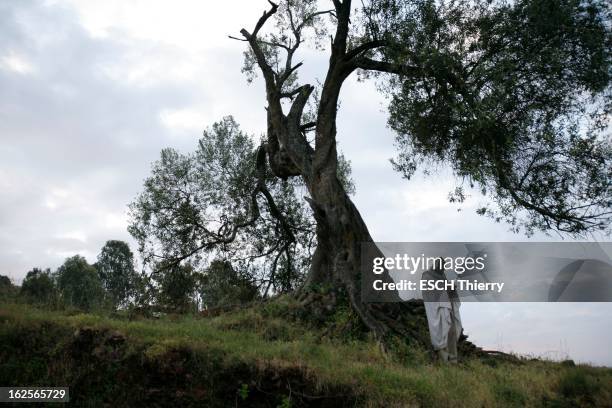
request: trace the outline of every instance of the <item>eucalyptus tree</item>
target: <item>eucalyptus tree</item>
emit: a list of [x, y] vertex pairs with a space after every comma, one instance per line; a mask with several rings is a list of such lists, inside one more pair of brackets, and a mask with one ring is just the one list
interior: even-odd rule
[[[287, 0], [277, 4], [272, 2], [255, 23], [231, 38], [247, 43], [244, 68], [249, 80], [261, 74], [265, 85], [267, 133], [258, 150], [258, 166], [280, 180], [301, 180], [308, 192], [307, 198], [316, 222], [316, 248], [302, 294], [306, 305], [315, 301], [309, 288], [327, 286], [340, 289], [367, 327], [381, 338], [393, 333], [406, 334], [406, 326], [397, 320], [403, 304], [366, 304], [360, 294], [360, 243], [373, 241], [371, 234], [338, 176], [337, 117], [342, 86], [352, 74], [376, 80], [379, 88], [389, 99], [389, 126], [397, 132], [397, 156], [392, 163], [407, 179], [424, 163], [447, 163], [459, 178], [489, 196], [489, 204], [478, 212], [510, 223], [512, 228], [532, 233], [538, 230], [577, 235], [595, 231], [609, 233], [612, 198], [610, 185], [612, 149], [607, 121], [611, 109], [610, 88], [611, 20], [607, 2], [596, 0], [527, 0], [507, 1], [485, 0], [364, 0], [355, 4], [350, 0], [332, 0], [327, 8], [318, 8], [325, 2], [313, 0]], [[329, 56], [321, 86], [300, 82], [299, 71], [307, 61], [297, 61], [301, 48], [310, 45]], [[230, 229], [223, 237], [234, 239]], [[251, 191], [262, 189], [256, 183]]]
[[115, 307], [127, 306], [136, 295], [137, 285], [139, 277], [135, 270], [134, 259], [133, 253], [126, 242], [118, 240], [109, 240], [104, 245], [94, 265], [98, 273], [107, 297], [111, 304]]

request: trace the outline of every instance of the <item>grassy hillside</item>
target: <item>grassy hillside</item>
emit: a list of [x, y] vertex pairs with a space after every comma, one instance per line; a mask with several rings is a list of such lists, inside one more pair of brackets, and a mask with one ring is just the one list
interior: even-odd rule
[[[241, 407], [358, 406], [386, 407], [421, 406], [431, 407], [450, 406], [541, 406], [560, 407], [583, 406], [612, 406], [612, 369], [537, 361], [509, 361], [474, 358], [452, 367], [430, 363], [427, 351], [400, 346], [390, 355], [384, 355], [374, 341], [347, 333], [330, 334], [328, 330], [316, 330], [286, 317], [292, 302], [282, 299], [277, 302], [205, 318], [179, 316], [131, 321], [124, 317], [45, 311], [22, 305], [8, 304], [0, 305], [0, 385], [31, 386], [69, 386], [72, 403], [81, 406], [122, 406], [146, 404], [150, 406], [237, 406]], [[347, 311], [338, 313], [338, 320], [346, 318]]]

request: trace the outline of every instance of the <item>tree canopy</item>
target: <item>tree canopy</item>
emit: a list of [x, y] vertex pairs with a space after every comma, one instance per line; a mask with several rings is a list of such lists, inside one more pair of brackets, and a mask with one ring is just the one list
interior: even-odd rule
[[50, 269], [43, 270], [39, 268], [34, 268], [28, 272], [21, 285], [20, 294], [25, 297], [28, 301], [33, 302], [47, 304], [53, 300], [54, 300], [57, 294], [57, 289], [52, 275]]
[[[159, 271], [159, 266], [168, 267], [187, 262], [195, 268], [205, 268], [215, 259], [231, 261], [242, 270], [249, 271], [263, 291], [281, 292], [291, 290], [300, 282], [307, 270], [314, 243], [314, 221], [300, 196], [305, 190], [299, 180], [279, 180], [273, 176], [262, 161], [262, 151], [255, 148], [252, 138], [242, 131], [232, 117], [225, 117], [204, 132], [194, 153], [182, 154], [171, 148], [162, 150], [160, 160], [153, 164], [152, 175], [144, 182], [144, 190], [130, 206], [130, 232], [137, 240], [145, 261]], [[348, 188], [352, 188], [349, 179], [350, 165], [344, 161], [343, 175]]]
[[[492, 2], [418, 2], [383, 13], [389, 27], [369, 33], [373, 39], [383, 39], [389, 44], [378, 51], [380, 60], [414, 70], [411, 74], [388, 79], [391, 94], [389, 124], [397, 133], [399, 155], [394, 167], [408, 177], [420, 163], [432, 160], [448, 163], [458, 176], [490, 195], [494, 204], [478, 211], [510, 222], [515, 227], [523, 226], [527, 232], [555, 230], [570, 233], [609, 229], [612, 201], [610, 186], [612, 178], [612, 146], [606, 116], [610, 114], [610, 24], [603, 2], [542, 0], [506, 3]], [[366, 14], [379, 16], [385, 8], [380, 7]]]
[[13, 285], [11, 280], [8, 276], [4, 275], [0, 275], [0, 300], [9, 299], [15, 295], [17, 291], [15, 286]]
[[198, 274], [190, 264], [183, 264], [171, 263], [167, 265], [162, 262], [155, 265], [159, 268], [153, 271], [152, 278], [158, 287], [156, 299], [158, 306], [171, 311], [184, 313], [190, 311], [195, 311], [197, 306], [197, 289]]
[[62, 300], [65, 305], [76, 307], [85, 310], [90, 310], [100, 306], [103, 299], [103, 289], [99, 278], [96, 269], [87, 263], [86, 259], [79, 255], [75, 255], [64, 262], [58, 269], [56, 273], [57, 285], [61, 295]]
[[252, 276], [245, 271], [235, 269], [230, 262], [216, 260], [211, 262], [208, 268], [202, 273], [199, 284], [199, 290], [204, 307], [213, 307], [240, 304], [252, 301], [257, 298], [259, 294], [258, 289]]
[[[240, 31], [249, 45], [244, 68], [251, 80], [256, 72], [263, 72], [269, 103], [286, 100], [292, 109], [301, 109], [314, 94], [318, 117], [314, 122], [298, 123], [298, 127], [312, 124], [318, 134], [313, 151], [303, 154], [304, 148], [295, 148], [293, 163], [309, 163], [328, 142], [322, 135], [324, 119], [335, 121], [336, 104], [343, 81], [354, 72], [360, 72], [363, 78], [376, 78], [380, 89], [389, 99], [389, 125], [397, 134], [398, 155], [393, 161], [394, 168], [408, 178], [421, 166], [442, 163], [451, 167], [462, 184], [478, 188], [491, 199], [478, 213], [509, 222], [515, 231], [522, 229], [529, 235], [537, 230], [576, 234], [598, 231], [609, 233], [612, 201], [612, 147], [608, 122], [612, 105], [610, 88], [612, 36], [609, 2], [597, 0], [526, 0], [510, 1], [369, 0], [355, 6], [349, 1], [331, 1], [332, 9], [319, 9], [320, 2], [289, 0], [273, 5], [258, 21], [253, 31]], [[294, 63], [299, 47], [308, 41], [331, 54], [330, 64], [321, 93], [313, 92], [315, 87], [299, 84], [298, 72], [303, 62]], [[297, 133], [287, 145], [303, 143]], [[331, 45], [325, 46], [325, 37], [331, 33]], [[299, 173], [310, 172], [310, 166], [302, 167]], [[455, 198], [464, 197], [461, 186]], [[274, 25], [266, 26], [267, 20], [274, 20]]]

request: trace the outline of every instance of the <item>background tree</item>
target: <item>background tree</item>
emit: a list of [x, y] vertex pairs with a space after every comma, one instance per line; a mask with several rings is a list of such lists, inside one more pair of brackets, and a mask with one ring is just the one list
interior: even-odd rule
[[0, 275], [0, 287], [7, 287], [12, 286], [12, 284], [11, 280], [8, 276], [4, 275]]
[[235, 269], [229, 261], [214, 260], [201, 276], [199, 286], [202, 303], [204, 307], [215, 307], [227, 305], [233, 305], [246, 303], [257, 298], [259, 294], [258, 288], [255, 284], [252, 275], [243, 269]]
[[157, 294], [158, 292], [156, 287], [150, 274], [146, 274], [144, 271], [138, 275], [138, 279], [136, 281], [136, 286], [134, 302], [134, 306], [141, 308], [147, 309], [152, 305], [156, 303]]
[[[130, 206], [130, 232], [137, 241], [146, 265], [155, 265], [156, 274], [164, 273], [158, 266], [170, 267], [186, 262], [201, 270], [207, 268], [211, 259], [223, 259], [233, 264], [235, 269], [246, 269], [257, 273], [252, 277], [265, 294], [290, 291], [299, 285], [308, 269], [313, 248], [314, 222], [308, 208], [300, 198], [305, 190], [299, 179], [279, 180], [266, 168], [264, 151], [255, 148], [251, 137], [242, 132], [232, 117], [226, 117], [204, 132], [194, 153], [182, 154], [172, 149], [163, 149], [160, 160], [153, 164], [152, 175], [145, 181], [144, 190]], [[350, 164], [343, 160], [342, 177], [349, 191], [353, 188], [349, 181]]]
[[0, 275], [0, 299], [8, 300], [14, 297], [17, 293], [16, 288], [12, 283], [10, 278], [5, 275]]
[[28, 272], [22, 283], [20, 290], [20, 295], [30, 302], [36, 303], [47, 304], [54, 302], [57, 298], [57, 289], [51, 273], [50, 269], [43, 270], [38, 268], [34, 268]]
[[106, 292], [107, 297], [114, 307], [122, 307], [127, 306], [136, 294], [138, 275], [135, 270], [133, 254], [125, 241], [109, 240], [103, 247], [94, 265], [100, 278], [102, 285]]
[[78, 255], [67, 258], [63, 265], [59, 267], [56, 273], [57, 284], [62, 300], [65, 305], [79, 308], [85, 310], [90, 310], [102, 305], [104, 291], [102, 285], [95, 268], [87, 263], [86, 259]]
[[188, 264], [183, 265], [172, 263], [168, 265], [160, 263], [157, 268], [153, 273], [152, 278], [158, 284], [157, 300], [157, 304], [166, 310], [179, 313], [183, 313], [197, 310], [197, 285], [199, 277], [192, 266]]

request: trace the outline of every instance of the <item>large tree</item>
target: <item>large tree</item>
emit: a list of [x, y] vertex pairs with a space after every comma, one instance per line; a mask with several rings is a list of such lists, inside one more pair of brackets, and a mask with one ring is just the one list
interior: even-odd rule
[[[573, 235], [610, 231], [611, 206], [612, 149], [607, 121], [612, 107], [610, 95], [611, 55], [610, 12], [606, 2], [597, 0], [455, 0], [364, 0], [355, 4], [349, 0], [330, 0], [329, 9], [319, 9], [321, 0], [286, 0], [279, 4], [272, 3], [253, 25], [233, 38], [247, 43], [243, 70], [251, 81], [259, 73], [265, 84], [267, 132], [253, 160], [245, 155], [255, 174], [270, 176], [249, 178], [251, 197], [264, 197], [271, 218], [284, 227], [276, 231], [281, 236], [292, 227], [282, 211], [274, 211], [276, 198], [266, 193], [267, 184], [285, 180], [304, 185], [316, 225], [316, 246], [300, 296], [306, 306], [327, 301], [327, 308], [344, 299], [380, 340], [391, 334], [408, 335], [410, 325], [403, 322], [405, 303], [370, 304], [362, 300], [360, 282], [360, 245], [373, 239], [339, 175], [336, 122], [342, 85], [353, 75], [374, 79], [382, 92], [389, 97], [389, 126], [397, 132], [398, 153], [392, 165], [408, 179], [421, 164], [442, 163], [453, 169], [459, 180], [489, 196], [489, 204], [478, 212], [508, 222], [514, 230], [556, 232]], [[254, 200], [240, 217], [229, 217], [214, 235], [186, 232], [184, 243], [197, 252], [200, 236], [214, 236], [219, 245], [235, 242], [246, 220], [254, 223], [260, 215], [260, 201]], [[318, 86], [301, 82], [298, 74], [304, 62], [296, 62], [301, 48], [309, 44], [329, 56], [325, 76]], [[315, 295], [312, 288], [332, 288], [328, 296]], [[464, 192], [457, 190], [455, 196], [461, 198]]]
[[[432, 0], [364, 0], [355, 5], [349, 0], [332, 0], [328, 10], [317, 9], [321, 2], [312, 0], [287, 0], [277, 5], [273, 1], [252, 28], [240, 30], [241, 37], [233, 37], [248, 43], [244, 69], [249, 74], [261, 73], [266, 87], [267, 137], [260, 147], [273, 174], [280, 179], [300, 178], [309, 190], [308, 200], [315, 216], [317, 243], [304, 295], [308, 299], [308, 286], [326, 284], [342, 289], [365, 324], [381, 338], [394, 332], [406, 335], [406, 326], [397, 321], [402, 304], [368, 304], [362, 301], [360, 290], [360, 243], [373, 241], [370, 232], [337, 176], [338, 159], [336, 135], [338, 105], [343, 82], [356, 73], [377, 79], [380, 90], [389, 96], [389, 124], [397, 133], [398, 156], [393, 163], [408, 179], [421, 162], [440, 162], [448, 164], [458, 177], [490, 196], [490, 205], [478, 212], [509, 221], [515, 229], [523, 228], [528, 233], [538, 230], [577, 234], [599, 231], [609, 232], [612, 212], [611, 167], [612, 147], [607, 125], [610, 110], [611, 22], [607, 2], [595, 0], [440, 1]], [[309, 41], [330, 57], [322, 87], [299, 82], [298, 73], [303, 63], [295, 61], [299, 48]], [[314, 102], [314, 116], [306, 107]], [[312, 129], [314, 141], [306, 136]]]

